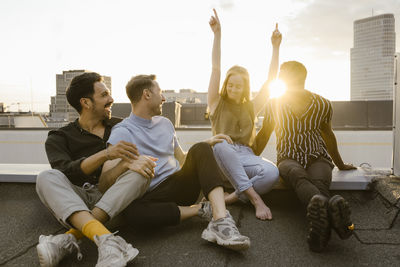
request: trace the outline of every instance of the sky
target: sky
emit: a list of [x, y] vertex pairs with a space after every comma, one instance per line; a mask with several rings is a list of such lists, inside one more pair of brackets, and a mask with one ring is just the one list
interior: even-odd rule
[[125, 85], [132, 76], [139, 74], [156, 74], [161, 89], [176, 89], [189, 88], [206, 93], [211, 71], [211, 54], [213, 35], [208, 23], [214, 7], [218, 10], [222, 29], [222, 80], [226, 71], [233, 65], [241, 65], [249, 70], [252, 91], [258, 91], [267, 77], [272, 50], [270, 36], [277, 22], [283, 37], [280, 52], [280, 62], [295, 60], [302, 62], [308, 69], [306, 88], [332, 100], [350, 100], [350, 50], [353, 46], [353, 22], [358, 19], [386, 13], [394, 13], [396, 21], [396, 51], [400, 53], [400, 0], [281, 0], [277, 1], [261, 0], [122, 0], [107, 1], [103, 0], [0, 0], [0, 99], [12, 112], [18, 109], [44, 112], [49, 110], [50, 97], [56, 94], [55, 76], [65, 70], [86, 69], [112, 77], [112, 92], [115, 102], [128, 102], [125, 92]]

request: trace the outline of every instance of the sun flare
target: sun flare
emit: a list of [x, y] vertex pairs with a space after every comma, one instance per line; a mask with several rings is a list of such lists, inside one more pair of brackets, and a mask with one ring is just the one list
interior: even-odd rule
[[273, 81], [272, 81], [270, 85], [270, 98], [278, 98], [282, 96], [286, 91], [286, 86], [284, 82], [278, 79], [277, 79]]

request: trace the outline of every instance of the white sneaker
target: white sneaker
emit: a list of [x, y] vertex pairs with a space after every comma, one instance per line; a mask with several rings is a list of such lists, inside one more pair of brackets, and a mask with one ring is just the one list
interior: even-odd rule
[[250, 246], [250, 239], [246, 236], [241, 235], [237, 228], [233, 219], [230, 214], [223, 218], [216, 220], [210, 221], [207, 227], [202, 234], [202, 238], [210, 242], [213, 242], [230, 249], [235, 250], [247, 250]]
[[122, 238], [113, 234], [106, 234], [101, 236], [95, 236], [94, 239], [95, 242], [98, 247], [98, 261], [95, 267], [107, 267], [114, 266], [112, 267], [126, 266], [126, 264], [134, 259], [138, 255], [139, 251], [130, 244], [128, 243]]
[[40, 264], [41, 267], [50, 267], [57, 266], [60, 261], [67, 255], [72, 253], [77, 248], [77, 259], [80, 260], [82, 259], [82, 255], [77, 241], [75, 237], [71, 234], [60, 234], [55, 236], [51, 235], [48, 236], [42, 235], [39, 238], [39, 244], [36, 246]]

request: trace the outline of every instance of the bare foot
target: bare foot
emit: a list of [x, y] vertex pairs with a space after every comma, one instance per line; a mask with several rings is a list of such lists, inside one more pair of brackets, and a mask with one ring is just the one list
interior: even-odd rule
[[272, 214], [270, 210], [266, 205], [263, 200], [254, 189], [255, 188], [251, 187], [244, 191], [244, 192], [248, 198], [255, 208], [256, 212], [256, 217], [261, 220], [271, 220], [272, 218]]
[[255, 208], [256, 213], [256, 217], [261, 220], [271, 220], [272, 218], [272, 214], [270, 210], [265, 204], [262, 199], [256, 201], [253, 204]]

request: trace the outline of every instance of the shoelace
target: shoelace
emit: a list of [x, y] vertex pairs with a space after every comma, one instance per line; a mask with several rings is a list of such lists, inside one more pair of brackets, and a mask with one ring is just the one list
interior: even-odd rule
[[66, 249], [71, 252], [72, 252], [73, 248], [75, 247], [77, 250], [77, 257], [78, 261], [81, 261], [83, 257], [83, 253], [82, 255], [79, 245], [74, 241], [70, 241], [70, 242], [63, 246]]
[[118, 247], [126, 257], [127, 253], [127, 247], [126, 243], [124, 239], [118, 236], [114, 236], [121, 242], [116, 242], [116, 240], [114, 240], [116, 243]]
[[[118, 248], [125, 256], [126, 254], [126, 247], [124, 243], [126, 243], [125, 240], [120, 237], [115, 235], [116, 234], [119, 232], [117, 231], [113, 233], [112, 232], [112, 236], [111, 235], [107, 238], [103, 240], [101, 244], [108, 241], [109, 242], [111, 246]], [[110, 239], [109, 237], [110, 237], [114, 237]]]

